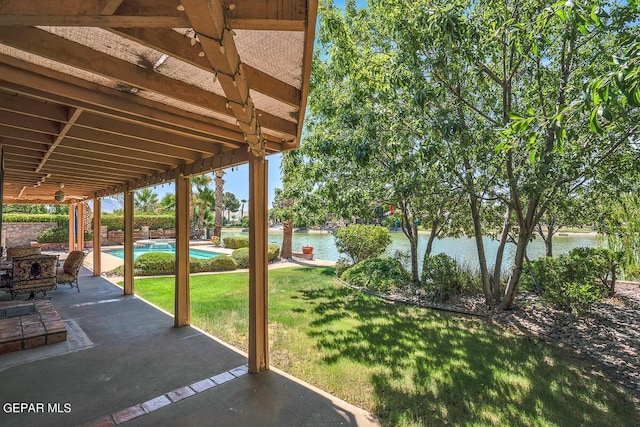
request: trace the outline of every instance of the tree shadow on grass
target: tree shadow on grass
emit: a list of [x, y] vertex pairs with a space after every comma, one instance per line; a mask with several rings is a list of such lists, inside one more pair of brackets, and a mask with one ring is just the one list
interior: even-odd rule
[[617, 387], [605, 381], [585, 363], [567, 351], [526, 336], [513, 336], [484, 321], [392, 304], [347, 288], [325, 288], [303, 291], [300, 297], [314, 304], [311, 309], [316, 317], [311, 323], [309, 335], [316, 340], [327, 364], [334, 364], [345, 358], [371, 369], [376, 413], [385, 425], [415, 423], [423, 425], [552, 425], [635, 426], [640, 416], [629, 397]]

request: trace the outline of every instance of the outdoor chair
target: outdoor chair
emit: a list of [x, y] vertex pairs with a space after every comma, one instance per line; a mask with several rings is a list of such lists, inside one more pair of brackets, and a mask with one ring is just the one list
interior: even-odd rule
[[57, 284], [69, 284], [71, 288], [76, 287], [79, 293], [78, 274], [87, 253], [79, 250], [74, 251], [70, 252], [62, 267], [57, 270]]
[[6, 249], [6, 257], [7, 261], [11, 261], [15, 258], [20, 257], [32, 256], [41, 254], [41, 248], [37, 246], [19, 246]]
[[29, 299], [33, 299], [36, 292], [42, 292], [44, 296], [47, 290], [56, 290], [56, 272], [58, 260], [58, 255], [32, 255], [32, 256], [12, 258], [12, 272], [7, 290], [13, 299], [19, 294], [30, 293]]

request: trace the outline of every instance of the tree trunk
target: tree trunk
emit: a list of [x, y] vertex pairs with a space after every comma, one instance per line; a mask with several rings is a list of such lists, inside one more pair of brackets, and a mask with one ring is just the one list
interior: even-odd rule
[[420, 285], [420, 277], [418, 269], [418, 238], [417, 227], [414, 216], [410, 214], [408, 206], [403, 201], [399, 204], [402, 211], [402, 228], [405, 235], [408, 239], [410, 243], [412, 281], [415, 285]]
[[224, 179], [223, 181], [224, 171], [222, 170], [216, 170], [215, 173], [215, 207], [214, 230], [214, 235], [221, 239], [221, 232], [223, 220], [223, 208], [224, 186]]
[[500, 306], [503, 309], [512, 309], [513, 303], [521, 275], [522, 275], [523, 265], [530, 236], [531, 233], [529, 233], [522, 227], [521, 227], [518, 234], [516, 252], [509, 282], [505, 291], [505, 295]]
[[438, 234], [438, 229], [440, 221], [436, 218], [432, 223], [432, 225], [426, 248], [425, 257], [427, 257], [431, 256], [432, 251], [433, 247], [433, 243]]
[[292, 252], [292, 244], [293, 224], [293, 220], [287, 220], [283, 222], [283, 240], [281, 249], [280, 253], [280, 257], [284, 259], [290, 259], [293, 257]]
[[491, 307], [497, 303], [493, 296], [492, 288], [486, 261], [486, 255], [484, 247], [481, 221], [480, 214], [480, 208], [475, 194], [469, 193], [470, 205], [474, 229], [474, 235], [478, 256], [479, 265], [481, 274], [483, 290], [485, 298], [485, 303]]
[[502, 233], [496, 255], [496, 259], [494, 267], [492, 290], [493, 299], [496, 304], [500, 301], [501, 293], [500, 285], [501, 281], [502, 265], [504, 256], [504, 252], [511, 227], [511, 207], [509, 204], [505, 213]]

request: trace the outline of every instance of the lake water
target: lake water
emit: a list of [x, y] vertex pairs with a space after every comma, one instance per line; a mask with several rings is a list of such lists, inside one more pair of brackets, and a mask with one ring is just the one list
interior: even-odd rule
[[[293, 233], [293, 252], [302, 252], [302, 246], [309, 245], [314, 247], [314, 258], [333, 261], [346, 256], [337, 251], [333, 235], [324, 233]], [[475, 238], [444, 238], [434, 241], [432, 255], [442, 252], [473, 268], [477, 268], [478, 262]], [[553, 251], [554, 255], [564, 254], [577, 247], [599, 247], [603, 241], [602, 237], [586, 234], [573, 234], [569, 236], [555, 236], [553, 242]], [[392, 257], [397, 249], [409, 253], [410, 247], [407, 238], [401, 233], [391, 233], [392, 242], [384, 255]], [[545, 255], [544, 242], [538, 238], [529, 244], [528, 251], [529, 258], [534, 259]], [[484, 241], [488, 265], [492, 266], [495, 261], [495, 254], [499, 243], [485, 236]], [[422, 264], [422, 259], [426, 250], [427, 234], [420, 234], [418, 247], [420, 269]], [[508, 268], [515, 254], [515, 245], [509, 244], [505, 251], [505, 261], [502, 268]], [[281, 246], [283, 237], [282, 232], [269, 232], [269, 242]], [[248, 237], [248, 233], [223, 231], [222, 237], [233, 236], [241, 236]]]

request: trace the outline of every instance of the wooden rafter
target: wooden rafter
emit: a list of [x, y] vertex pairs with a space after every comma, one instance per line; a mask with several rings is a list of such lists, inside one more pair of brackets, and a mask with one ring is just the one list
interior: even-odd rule
[[182, 0], [183, 5], [195, 32], [199, 37], [200, 42], [213, 71], [219, 80], [227, 99], [226, 105], [230, 108], [246, 138], [250, 149], [256, 156], [264, 157], [265, 153], [264, 142], [261, 132], [259, 121], [264, 114], [256, 110], [249, 92], [249, 87], [233, 37], [233, 34], [226, 21], [226, 8], [222, 0], [211, 0], [206, 3], [195, 0]]
[[[106, 0], [66, 0], [63, 8], [57, 2], [36, 0], [0, 1], [0, 25], [17, 26], [35, 26], [39, 25], [64, 26], [138, 28], [190, 28], [189, 21], [176, 9], [177, 1], [150, 1], [140, 0], [136, 1]], [[233, 5], [228, 18], [230, 24], [234, 29], [288, 31], [304, 31], [306, 23], [306, 0], [281, 0], [273, 2], [241, 0], [228, 3], [227, 7]]]

